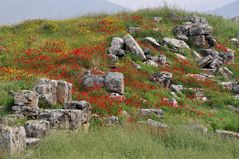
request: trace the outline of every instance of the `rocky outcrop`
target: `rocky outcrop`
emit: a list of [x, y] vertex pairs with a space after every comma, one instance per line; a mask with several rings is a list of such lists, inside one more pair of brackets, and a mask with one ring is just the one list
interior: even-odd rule
[[198, 47], [201, 48], [213, 47], [216, 46], [216, 40], [213, 38], [212, 33], [212, 27], [208, 25], [208, 23], [206, 19], [201, 17], [195, 16], [188, 16], [183, 19], [186, 21], [183, 25], [182, 25], [175, 27], [173, 31], [177, 39], [186, 41], [188, 43]]
[[26, 146], [26, 133], [24, 127], [16, 127], [12, 128], [8, 126], [0, 126], [0, 153], [6, 153], [13, 154], [18, 153], [24, 150], [25, 150]]
[[71, 101], [72, 95], [72, 84], [62, 80], [51, 80], [43, 78], [42, 78], [38, 80], [36, 85], [35, 85], [33, 90], [37, 92], [40, 96], [40, 100], [42, 100], [46, 103], [50, 105], [58, 104], [62, 104], [62, 105], [69, 101]]

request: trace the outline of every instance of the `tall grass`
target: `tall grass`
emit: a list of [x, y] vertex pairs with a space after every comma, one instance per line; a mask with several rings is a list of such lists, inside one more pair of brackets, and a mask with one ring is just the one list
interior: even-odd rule
[[[200, 134], [178, 130], [176, 131], [172, 130], [164, 132], [139, 126], [128, 126], [126, 127], [120, 127], [100, 128], [96, 130], [92, 130], [88, 133], [70, 132], [57, 132], [53, 133], [42, 141], [40, 145], [32, 150], [30, 150], [21, 156], [17, 156], [14, 158], [20, 158], [26, 155], [30, 158], [47, 159], [162, 159], [234, 159], [239, 158], [239, 154], [238, 150], [239, 146], [239, 142], [231, 139], [224, 139], [217, 137], [204, 136]], [[29, 156], [29, 152], [33, 153]]]

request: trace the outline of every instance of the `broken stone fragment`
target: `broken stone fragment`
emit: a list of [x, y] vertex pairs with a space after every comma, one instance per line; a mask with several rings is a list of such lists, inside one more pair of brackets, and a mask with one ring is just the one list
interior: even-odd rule
[[182, 93], [183, 89], [183, 86], [181, 85], [176, 85], [172, 84], [171, 86], [170, 84], [170, 90], [176, 93]]
[[44, 78], [40, 78], [42, 79], [38, 79], [37, 84], [35, 85], [33, 90], [37, 92], [40, 96], [40, 100], [42, 100], [46, 103], [50, 105], [59, 104], [63, 104], [71, 100], [72, 96], [72, 84], [62, 80], [51, 80]]
[[213, 57], [219, 56], [219, 52], [213, 49], [200, 49], [199, 52], [201, 56], [205, 57], [209, 55]]
[[148, 42], [153, 46], [157, 48], [160, 48], [161, 46], [157, 41], [157, 40], [151, 37], [147, 37], [146, 36], [145, 41]]
[[232, 83], [232, 90], [235, 94], [239, 94], [239, 83], [234, 82], [236, 83]]
[[200, 88], [189, 88], [189, 90], [193, 91], [194, 95], [194, 98], [198, 100], [200, 100], [204, 102], [208, 101], [207, 97], [205, 97], [204, 92], [204, 90]]
[[177, 59], [182, 60], [186, 60], [188, 59], [184, 56], [180, 54], [176, 54], [178, 53], [174, 54], [176, 55]]
[[103, 87], [104, 85], [104, 80], [103, 76], [93, 75], [89, 74], [91, 75], [84, 75], [83, 79], [83, 83], [82, 84], [85, 89], [86, 89], [98, 86]]
[[50, 123], [49, 121], [41, 120], [29, 120], [31, 121], [27, 121], [25, 124], [26, 136], [30, 138], [40, 138], [46, 135], [47, 133], [50, 129]]
[[159, 22], [163, 19], [160, 17], [153, 17], [152, 20], [156, 22]]
[[125, 51], [123, 49], [113, 48], [115, 47], [111, 47], [108, 49], [109, 53], [110, 54], [114, 55], [118, 57], [122, 57], [125, 56]]
[[239, 40], [236, 38], [232, 38], [230, 41], [230, 43], [236, 47], [238, 47], [239, 45]]
[[71, 102], [67, 102], [64, 107], [64, 109], [72, 109], [81, 110], [88, 109], [86, 110], [91, 110], [91, 104], [86, 101], [69, 101]]
[[189, 38], [189, 42], [193, 45], [197, 47], [203, 48], [204, 47], [207, 45], [206, 39], [204, 35], [198, 35], [196, 36], [190, 36]]
[[123, 39], [118, 37], [114, 37], [112, 40], [111, 44], [111, 48], [118, 49], [122, 49], [123, 51], [124, 47], [125, 44]]
[[223, 137], [233, 137], [239, 139], [239, 133], [237, 132], [222, 130], [216, 130], [216, 133], [222, 136]]
[[34, 108], [38, 108], [38, 106], [39, 96], [37, 92], [28, 90], [20, 90], [22, 91], [15, 92], [14, 95], [14, 105], [19, 106], [24, 106]]
[[234, 50], [228, 49], [227, 48], [227, 52], [220, 52], [219, 55], [222, 59], [223, 57], [223, 61], [225, 64], [229, 64], [234, 62], [235, 58]]
[[195, 51], [192, 52], [194, 59], [195, 57], [196, 61], [198, 61], [202, 58], [200, 54]]
[[161, 118], [163, 117], [164, 111], [161, 109], [140, 109], [140, 115], [143, 117], [148, 117], [152, 115], [155, 115]]
[[144, 52], [137, 42], [135, 40], [131, 35], [128, 35], [124, 37], [124, 40], [128, 49], [133, 53], [139, 57], [140, 57], [140, 59], [144, 61], [145, 59], [146, 61], [146, 58], [144, 54]]
[[203, 68], [208, 65], [213, 61], [213, 57], [210, 55], [207, 56], [203, 58], [198, 61], [198, 66], [202, 68]]
[[24, 127], [12, 127], [14, 128], [7, 126], [0, 126], [0, 153], [4, 153], [15, 154], [24, 151], [26, 148], [26, 133]]
[[205, 18], [196, 16], [197, 15], [192, 15], [184, 17], [184, 20], [192, 23], [201, 24], [208, 24], [208, 22]]
[[232, 90], [233, 89], [233, 85], [235, 85], [235, 82], [223, 82], [219, 84], [225, 89]]
[[139, 27], [130, 27], [127, 29], [128, 33], [133, 34], [140, 32], [141, 28]]
[[219, 58], [214, 58], [213, 61], [209, 64], [210, 68], [215, 69], [217, 71], [218, 71], [223, 63], [221, 59], [220, 60], [220, 56]]
[[159, 55], [157, 59], [156, 58], [156, 62], [160, 65], [165, 66], [167, 61], [167, 57], [164, 55]]
[[166, 72], [158, 72], [160, 73], [155, 73], [150, 76], [149, 79], [154, 82], [157, 82], [164, 86], [165, 88], [169, 88], [169, 87], [171, 83], [172, 77], [173, 77], [172, 73]]
[[186, 74], [186, 77], [188, 77], [196, 79], [202, 81], [204, 81], [209, 78], [203, 74]]
[[108, 58], [109, 58], [111, 64], [114, 64], [118, 62], [119, 58], [120, 57], [116, 57], [118, 56], [112, 54], [108, 54]]
[[112, 116], [107, 118], [106, 119], [106, 124], [110, 126], [111, 126], [115, 124], [119, 124], [119, 118], [116, 116]]
[[190, 50], [190, 47], [187, 45], [188, 44], [181, 40], [171, 38], [167, 38], [167, 37], [163, 39], [164, 43], [169, 47], [171, 47], [178, 50], [179, 49], [186, 49]]
[[233, 72], [232, 72], [226, 67], [221, 67], [219, 70], [219, 71], [224, 77], [228, 78], [233, 76]]
[[204, 24], [193, 24], [189, 29], [189, 36], [194, 36], [207, 35], [211, 35], [212, 33], [212, 27]]
[[27, 147], [31, 147], [37, 145], [40, 141], [40, 139], [38, 138], [26, 138], [26, 145]]
[[154, 62], [153, 60], [149, 60], [148, 58], [148, 60], [144, 62], [144, 64], [149, 65], [154, 67], [158, 67], [158, 63]]
[[104, 82], [107, 90], [108, 89], [111, 92], [120, 93], [118, 94], [123, 94], [124, 92], [124, 77], [122, 73], [116, 72], [110, 72], [106, 74], [104, 78]]

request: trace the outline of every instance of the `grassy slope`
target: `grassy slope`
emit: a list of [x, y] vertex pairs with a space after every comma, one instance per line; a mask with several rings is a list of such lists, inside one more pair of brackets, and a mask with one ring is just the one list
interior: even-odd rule
[[[12, 101], [8, 94], [9, 90], [31, 89], [35, 81], [39, 77], [45, 77], [55, 79], [64, 79], [73, 83], [74, 90], [73, 95], [75, 99], [79, 100], [84, 99], [92, 103], [94, 111], [102, 115], [116, 114], [123, 109], [128, 111], [133, 114], [140, 107], [162, 107], [166, 112], [165, 117], [163, 122], [175, 128], [187, 123], [196, 122], [202, 123], [212, 131], [219, 128], [228, 130], [239, 131], [239, 124], [238, 115], [227, 108], [227, 105], [237, 105], [238, 101], [234, 100], [232, 93], [221, 89], [217, 84], [210, 80], [203, 82], [187, 79], [183, 75], [187, 73], [197, 73], [201, 72], [197, 67], [189, 51], [181, 52], [190, 59], [187, 61], [177, 61], [175, 56], [168, 48], [163, 48], [159, 51], [152, 48], [153, 54], [165, 54], [171, 67], [157, 69], [152, 67], [143, 65], [138, 59], [129, 54], [117, 63], [118, 69], [113, 71], [121, 71], [125, 76], [127, 102], [118, 102], [103, 98], [107, 96], [105, 90], [98, 88], [86, 92], [80, 88], [80, 83], [83, 71], [87, 68], [98, 68], [104, 71], [110, 71], [109, 65], [105, 51], [109, 44], [112, 37], [126, 35], [126, 28], [130, 26], [138, 26], [142, 28], [142, 32], [134, 35], [140, 43], [141, 47], [151, 47], [140, 41], [146, 36], [151, 36], [160, 40], [166, 36], [173, 37], [172, 32], [173, 27], [183, 22], [170, 20], [168, 16], [171, 11], [166, 8], [153, 10], [144, 10], [130, 14], [108, 15], [92, 16], [61, 21], [50, 21], [42, 20], [28, 21], [15, 26], [1, 26], [0, 32], [0, 105], [4, 105], [5, 109], [0, 112], [1, 116], [7, 114]], [[170, 93], [160, 86], [150, 82], [148, 79], [148, 74], [163, 70], [174, 72], [174, 84], [182, 84], [186, 87], [197, 87], [204, 88], [207, 97], [209, 97], [209, 102], [203, 103], [187, 98], [191, 95], [185, 91], [185, 95], [181, 95], [180, 108], [173, 108], [166, 104], [161, 102], [161, 98], [170, 97]], [[225, 20], [219, 17], [200, 15], [207, 18], [214, 29], [214, 35], [219, 43], [236, 50], [236, 63], [228, 66], [233, 72], [234, 76], [232, 80], [237, 80], [239, 74], [237, 61], [239, 57], [237, 54], [238, 50], [229, 44], [230, 38], [234, 37], [239, 29], [239, 25], [235, 23]], [[44, 146], [44, 142], [49, 143], [49, 147], [56, 142], [53, 137], [43, 142], [42, 146], [34, 152], [43, 156], [41, 152]], [[205, 141], [204, 145], [212, 146], [210, 142], [206, 142], [207, 138], [195, 136], [188, 139], [195, 144], [201, 139]], [[142, 64], [142, 71], [136, 71], [130, 59]], [[154, 16], [159, 16], [163, 18], [161, 22], [155, 23], [150, 19]], [[150, 140], [148, 142], [144, 141], [138, 144], [156, 144], [158, 147], [162, 141], [158, 142]], [[225, 141], [225, 149], [232, 149], [231, 143]], [[71, 138], [64, 141], [67, 143], [65, 147], [70, 146], [72, 140]], [[119, 149], [126, 145], [123, 141], [119, 141]], [[175, 155], [183, 151], [173, 147]], [[185, 15], [189, 14], [182, 11], [174, 11], [181, 15]], [[92, 142], [96, 142], [99, 132], [91, 132], [97, 135]], [[213, 137], [212, 142], [222, 142], [218, 139]], [[180, 135], [171, 140], [182, 140]], [[120, 132], [111, 132], [111, 136], [123, 132], [116, 130]], [[168, 151], [167, 147], [162, 146], [161, 151]], [[232, 151], [228, 151], [223, 154], [233, 155]], [[147, 99], [146, 103], [140, 101], [140, 98]], [[148, 134], [141, 137], [152, 138]], [[213, 153], [217, 154], [217, 149], [213, 149]], [[118, 154], [124, 154], [123, 149]], [[79, 140], [84, 136], [78, 135]], [[56, 146], [53, 152], [58, 151]], [[218, 80], [224, 78], [217, 76]], [[110, 155], [110, 150], [105, 156]], [[50, 159], [51, 154], [46, 154]], [[158, 28], [158, 32], [152, 30]], [[97, 69], [94, 73], [100, 73]], [[153, 147], [149, 152], [154, 151]], [[58, 134], [64, 136], [68, 134]], [[82, 145], [76, 144], [77, 147]], [[189, 147], [186, 151], [190, 151]], [[137, 136], [134, 137], [136, 141]], [[175, 144], [168, 144], [172, 146]]]

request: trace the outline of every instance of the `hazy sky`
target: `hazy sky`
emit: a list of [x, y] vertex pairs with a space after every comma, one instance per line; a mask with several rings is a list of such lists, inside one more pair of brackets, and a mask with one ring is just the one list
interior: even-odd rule
[[[174, 5], [183, 9], [192, 10], [202, 11], [206, 11], [220, 7], [233, 1], [235, 0], [164, 0], [166, 2], [169, 4]], [[132, 9], [136, 9], [144, 7], [151, 7], [158, 6], [163, 4], [163, 0], [161, 0], [108, 0]]]

